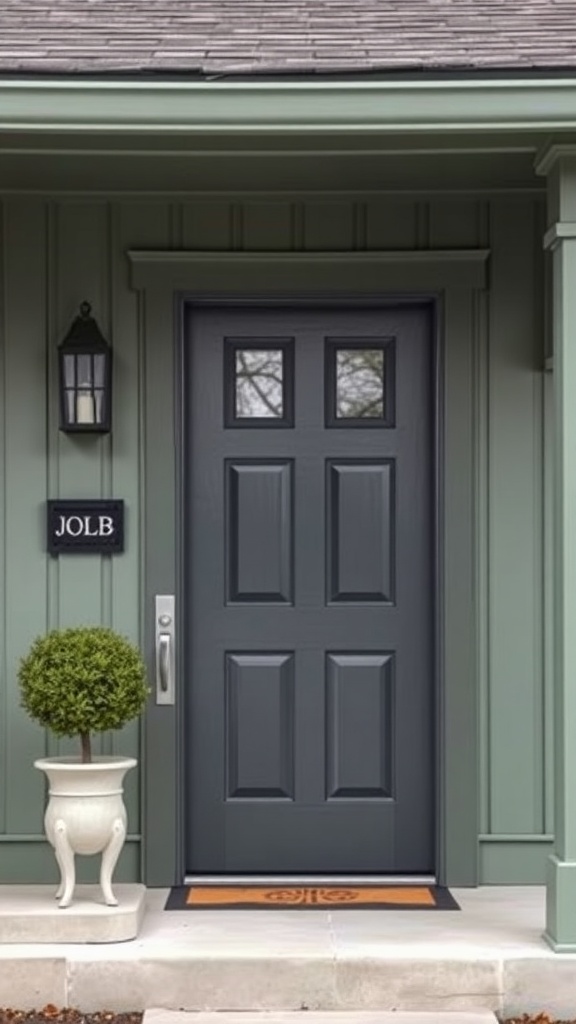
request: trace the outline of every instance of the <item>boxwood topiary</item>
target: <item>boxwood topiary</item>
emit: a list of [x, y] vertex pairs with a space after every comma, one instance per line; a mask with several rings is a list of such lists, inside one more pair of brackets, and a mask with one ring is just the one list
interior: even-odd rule
[[21, 688], [21, 705], [31, 717], [60, 736], [80, 736], [83, 762], [91, 762], [91, 734], [119, 728], [143, 711], [149, 690], [147, 684], [145, 667], [139, 650], [124, 637], [106, 627], [79, 627], [52, 630], [34, 641], [29, 652], [21, 661], [18, 674]]

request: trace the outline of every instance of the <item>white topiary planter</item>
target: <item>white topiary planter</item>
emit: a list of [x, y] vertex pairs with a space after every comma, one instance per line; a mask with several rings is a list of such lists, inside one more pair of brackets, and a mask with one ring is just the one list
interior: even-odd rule
[[60, 908], [68, 907], [72, 901], [75, 884], [75, 854], [91, 855], [102, 853], [100, 881], [104, 902], [111, 907], [118, 904], [112, 890], [112, 876], [126, 837], [126, 810], [123, 800], [123, 780], [126, 772], [137, 765], [136, 759], [129, 757], [99, 757], [90, 763], [82, 763], [72, 756], [37, 759], [33, 764], [47, 775], [49, 783], [49, 797], [44, 820], [47, 838], [54, 849], [61, 876], [57, 894]]

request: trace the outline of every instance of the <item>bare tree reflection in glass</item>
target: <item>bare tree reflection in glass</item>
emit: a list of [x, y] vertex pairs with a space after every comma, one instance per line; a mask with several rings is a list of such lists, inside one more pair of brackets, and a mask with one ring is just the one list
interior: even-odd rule
[[358, 419], [363, 418], [381, 418], [385, 415], [384, 404], [384, 352], [382, 348], [374, 349], [336, 349], [336, 414], [338, 418]]
[[237, 349], [236, 354], [236, 377], [235, 414], [237, 418], [281, 418], [283, 414], [283, 350], [245, 349]]

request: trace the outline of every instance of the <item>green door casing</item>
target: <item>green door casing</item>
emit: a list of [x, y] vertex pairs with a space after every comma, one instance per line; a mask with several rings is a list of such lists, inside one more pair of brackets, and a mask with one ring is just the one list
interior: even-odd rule
[[186, 872], [191, 873], [403, 873], [435, 871], [435, 835], [433, 581], [434, 512], [431, 323], [423, 307], [340, 309], [277, 307], [188, 310], [185, 334], [185, 670]]

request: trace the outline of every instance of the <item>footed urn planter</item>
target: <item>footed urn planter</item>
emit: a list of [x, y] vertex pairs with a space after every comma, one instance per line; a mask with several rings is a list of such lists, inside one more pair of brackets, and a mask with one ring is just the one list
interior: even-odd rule
[[112, 889], [112, 876], [125, 840], [127, 815], [123, 799], [123, 782], [126, 772], [138, 764], [134, 757], [99, 757], [87, 764], [73, 757], [42, 758], [34, 762], [35, 767], [45, 772], [49, 785], [49, 797], [44, 819], [46, 835], [54, 850], [60, 873], [60, 882], [56, 895], [61, 909], [71, 905], [75, 884], [75, 854], [86, 855], [102, 854], [100, 885], [104, 901], [109, 907], [118, 905]]

